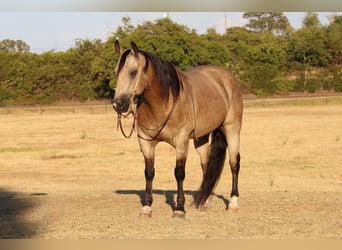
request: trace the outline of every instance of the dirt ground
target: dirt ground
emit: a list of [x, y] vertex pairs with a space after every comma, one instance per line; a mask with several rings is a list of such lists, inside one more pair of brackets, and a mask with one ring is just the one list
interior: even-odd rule
[[[241, 142], [241, 166], [239, 187], [240, 195], [240, 208], [238, 213], [231, 213], [226, 210], [231, 186], [231, 174], [227, 163], [207, 211], [197, 210], [192, 202], [201, 181], [202, 175], [198, 156], [191, 145], [188, 157], [184, 187], [186, 191], [186, 219], [173, 219], [172, 214], [176, 193], [176, 183], [173, 173], [175, 161], [173, 149], [165, 144], [158, 145], [156, 155], [156, 175], [154, 183], [154, 193], [153, 214], [151, 218], [139, 217], [144, 187], [144, 162], [139, 150], [136, 136], [126, 140], [116, 128], [116, 117], [114, 112], [51, 113], [35, 114], [28, 113], [0, 115], [0, 238], [79, 239], [203, 239], [207, 238], [226, 239], [342, 239], [342, 105], [268, 107], [245, 108]], [[129, 119], [125, 126], [129, 130]]]

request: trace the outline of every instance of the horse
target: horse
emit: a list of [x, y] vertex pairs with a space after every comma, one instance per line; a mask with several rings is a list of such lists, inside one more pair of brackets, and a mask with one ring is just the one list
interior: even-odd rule
[[206, 65], [197, 66], [187, 71], [183, 71], [172, 63], [165, 60], [158, 55], [137, 49], [137, 45], [131, 41], [131, 49], [123, 49], [117, 39], [114, 47], [120, 58], [115, 69], [116, 85], [115, 94], [111, 104], [118, 115], [118, 121], [121, 127], [121, 116], [133, 114], [134, 119], [131, 134], [135, 126], [140, 150], [144, 158], [145, 166], [145, 197], [140, 214], [149, 216], [153, 215], [151, 206], [153, 202], [152, 187], [155, 171], [154, 165], [155, 159], [155, 148], [158, 143], [163, 141], [171, 145], [176, 151], [176, 162], [174, 170], [174, 175], [177, 182], [177, 197], [173, 217], [185, 218], [185, 198], [183, 188], [183, 184], [185, 177], [185, 167], [190, 140], [193, 140], [194, 146], [199, 155], [203, 174], [203, 178], [196, 201], [196, 207], [203, 207], [217, 184], [225, 162], [227, 146], [232, 177], [231, 199], [226, 209], [234, 211], [238, 211], [238, 178], [240, 167], [240, 157], [239, 148], [243, 109], [242, 92], [241, 87], [232, 73], [222, 67]]

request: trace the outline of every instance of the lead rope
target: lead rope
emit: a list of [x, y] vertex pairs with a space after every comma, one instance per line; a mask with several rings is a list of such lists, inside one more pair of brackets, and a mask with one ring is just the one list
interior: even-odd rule
[[133, 122], [131, 130], [129, 134], [127, 135], [124, 131], [124, 129], [123, 129], [121, 120], [122, 116], [120, 113], [117, 118], [117, 129], [118, 131], [120, 127], [121, 132], [125, 138], [130, 138], [132, 136], [135, 126], [136, 117], [134, 113], [133, 115]]
[[179, 99], [179, 97], [178, 95], [174, 103], [174, 104], [171, 109], [165, 120], [157, 131], [157, 132], [153, 137], [149, 138], [145, 138], [141, 136], [138, 134], [137, 136], [141, 139], [145, 140], [146, 141], [154, 141], [159, 135], [164, 128], [171, 117], [172, 114], [174, 110]]

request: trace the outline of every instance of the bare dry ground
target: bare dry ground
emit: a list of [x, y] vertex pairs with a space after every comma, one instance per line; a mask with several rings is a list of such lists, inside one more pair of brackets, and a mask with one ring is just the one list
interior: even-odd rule
[[116, 117], [114, 113], [88, 112], [77, 113], [55, 112], [39, 114], [25, 112], [0, 116], [0, 238], [53, 238], [72, 239], [76, 238], [131, 239], [229, 238], [277, 239], [320, 238], [342, 238], [342, 104], [312, 106], [250, 107], [245, 109], [241, 143], [240, 200], [240, 209], [238, 213], [230, 213], [226, 211], [231, 185], [231, 176], [227, 163], [207, 212], [198, 210], [191, 204], [200, 184], [202, 175], [198, 157], [192, 146], [187, 163], [185, 184], [187, 219], [171, 219], [175, 198], [176, 183], [173, 175], [174, 161], [174, 150], [164, 143], [157, 147], [156, 176], [154, 183], [153, 217], [149, 218], [138, 217], [144, 188], [144, 163], [135, 138], [126, 140], [116, 129]]

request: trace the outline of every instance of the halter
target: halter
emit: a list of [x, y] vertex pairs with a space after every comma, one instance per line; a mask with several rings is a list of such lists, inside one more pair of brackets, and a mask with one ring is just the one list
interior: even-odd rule
[[[170, 111], [165, 120], [161, 125], [154, 136], [150, 138], [145, 138], [137, 134], [137, 137], [146, 141], [154, 141], [159, 135], [163, 129], [164, 129], [172, 114], [179, 99], [179, 97], [178, 95]], [[132, 127], [128, 135], [124, 132], [124, 129], [123, 129], [121, 120], [122, 116], [121, 114], [118, 114], [117, 121], [117, 131], [120, 127], [121, 132], [125, 138], [130, 138], [132, 135], [135, 128], [136, 118], [136, 112], [134, 112], [133, 110], [126, 115], [123, 117], [125, 118], [132, 114], [134, 118], [133, 119]]]
[[[133, 96], [131, 96], [130, 101], [131, 103], [129, 112], [126, 115], [118, 114], [117, 119], [117, 129], [118, 131], [120, 127], [121, 132], [126, 139], [127, 137], [127, 139], [131, 137], [133, 133], [135, 127], [136, 119], [136, 115], [135, 113], [136, 109], [133, 109], [132, 106], [134, 103], [133, 98], [134, 100]], [[129, 116], [131, 113], [133, 116], [133, 121], [131, 130], [128, 135], [125, 133], [123, 128], [121, 120], [122, 116], [125, 118]]]

